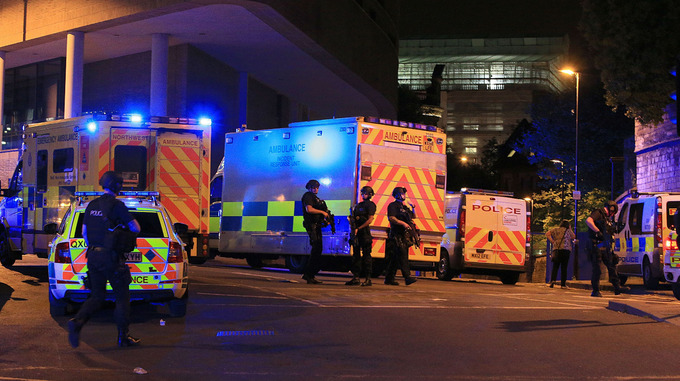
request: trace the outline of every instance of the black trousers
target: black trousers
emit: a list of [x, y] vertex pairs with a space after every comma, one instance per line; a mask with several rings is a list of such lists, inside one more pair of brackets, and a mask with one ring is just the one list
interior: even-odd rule
[[557, 276], [558, 268], [561, 269], [561, 285], [566, 287], [567, 274], [568, 264], [570, 256], [570, 250], [562, 249], [556, 249], [557, 255], [556, 260], [552, 263], [551, 282], [555, 282]]
[[351, 271], [354, 277], [363, 277], [370, 278], [372, 273], [372, 258], [371, 254], [372, 250], [372, 238], [369, 234], [367, 237], [363, 236], [357, 236], [355, 244], [352, 247], [353, 253], [352, 258]]
[[307, 263], [303, 272], [306, 277], [313, 278], [320, 271], [321, 263], [321, 256], [323, 249], [321, 227], [315, 224], [306, 229], [308, 233], [310, 240], [310, 244], [311, 248], [310, 257]]
[[411, 278], [408, 256], [408, 246], [405, 245], [404, 240], [399, 237], [396, 238], [388, 239], [386, 243], [386, 253], [388, 260], [388, 266], [385, 279], [386, 282], [393, 281], [396, 275], [397, 268], [401, 269], [402, 276], [406, 279]]
[[129, 269], [125, 263], [121, 261], [108, 260], [108, 258], [117, 258], [116, 255], [101, 247], [97, 247], [93, 249], [88, 249], [88, 278], [90, 285], [90, 294], [87, 300], [83, 304], [74, 318], [83, 322], [87, 322], [94, 313], [101, 308], [106, 298], [106, 284], [108, 280], [112, 287], [115, 298], [115, 305], [114, 316], [118, 329], [127, 332], [130, 319], [130, 297], [129, 286], [131, 282], [131, 277]]
[[600, 275], [601, 277], [600, 261], [604, 264], [608, 272], [609, 281], [617, 291], [620, 287], [620, 282], [616, 268], [616, 264], [614, 261], [614, 253], [603, 243], [592, 242], [590, 256], [591, 257], [592, 269], [591, 285], [593, 291], [599, 291]]

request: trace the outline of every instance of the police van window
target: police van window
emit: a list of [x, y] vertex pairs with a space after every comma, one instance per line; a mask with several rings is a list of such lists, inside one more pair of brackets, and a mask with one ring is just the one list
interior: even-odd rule
[[618, 221], [617, 220], [619, 227], [623, 228], [624, 224], [627, 219], [628, 208], [628, 204], [626, 204], [624, 203], [619, 214]]
[[642, 234], [642, 213], [644, 208], [644, 204], [640, 203], [632, 204], [631, 203], [628, 222], [631, 235], [632, 234]]
[[655, 198], [651, 198], [644, 200], [644, 206], [642, 216], [642, 223], [641, 228], [643, 233], [651, 234], [654, 230], [655, 217], [656, 211], [656, 202]]
[[48, 167], [48, 150], [39, 150], [36, 155], [36, 171], [37, 176], [36, 181], [36, 191], [43, 193], [47, 191]]
[[666, 203], [666, 220], [667, 218], [666, 225], [668, 227], [675, 230], [676, 229], [674, 221], [674, 216], [680, 207], [680, 201], [671, 201]]
[[74, 148], [66, 148], [64, 149], [55, 149], [53, 153], [53, 173], [73, 172], [74, 162]]
[[143, 146], [137, 146], [117, 145], [114, 151], [114, 167], [117, 172], [120, 173], [124, 180], [123, 190], [137, 190], [142, 191], [146, 189], [147, 169], [147, 148]]

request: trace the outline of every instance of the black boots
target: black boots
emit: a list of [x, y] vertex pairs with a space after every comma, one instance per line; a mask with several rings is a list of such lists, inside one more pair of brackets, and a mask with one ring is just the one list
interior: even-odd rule
[[137, 338], [130, 336], [127, 330], [123, 330], [119, 329], [118, 334], [118, 342], [117, 342], [119, 347], [123, 347], [136, 346], [140, 344], [141, 340]]
[[81, 330], [84, 323], [83, 321], [73, 318], [68, 321], [68, 330], [69, 332], [68, 337], [70, 345], [74, 348], [77, 348], [79, 345], [79, 335]]

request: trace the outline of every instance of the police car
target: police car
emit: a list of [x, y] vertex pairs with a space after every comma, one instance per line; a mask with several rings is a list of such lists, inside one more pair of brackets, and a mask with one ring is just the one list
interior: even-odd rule
[[[126, 262], [130, 269], [132, 277], [130, 288], [131, 301], [167, 301], [171, 316], [185, 316], [188, 293], [188, 273], [187, 254], [179, 235], [187, 228], [185, 224], [179, 223], [172, 224], [167, 212], [159, 201], [157, 192], [121, 192], [118, 199], [124, 202], [132, 215], [140, 223], [141, 231], [137, 238], [137, 248], [126, 256]], [[75, 304], [84, 302], [90, 293], [83, 283], [87, 273], [86, 245], [82, 233], [82, 226], [85, 208], [89, 202], [104, 192], [76, 192], [76, 199], [67, 211], [59, 226], [50, 223], [44, 227], [47, 234], [57, 234], [50, 246], [48, 262], [50, 311], [54, 315], [61, 315], [73, 311]], [[111, 286], [107, 283], [107, 300], [114, 300]]]

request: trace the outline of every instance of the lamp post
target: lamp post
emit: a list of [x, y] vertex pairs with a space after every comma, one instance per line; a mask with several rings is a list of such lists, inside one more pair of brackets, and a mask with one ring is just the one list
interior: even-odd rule
[[564, 204], [565, 199], [564, 194], [565, 190], [564, 177], [564, 162], [560, 160], [555, 159], [551, 159], [550, 161], [556, 164], [560, 164], [560, 180], [561, 182], [560, 186], [561, 190], [561, 221], [566, 220]]
[[577, 222], [578, 220], [578, 202], [580, 198], [580, 193], [578, 190], [578, 141], [579, 119], [579, 95], [580, 73], [567, 69], [559, 70], [559, 71], [566, 74], [571, 75], [575, 77], [575, 88], [576, 92], [575, 107], [575, 180], [573, 197], [574, 199], [574, 233], [576, 237], [574, 241], [574, 266], [573, 273], [574, 279], [578, 280], [578, 261], [579, 247]]

